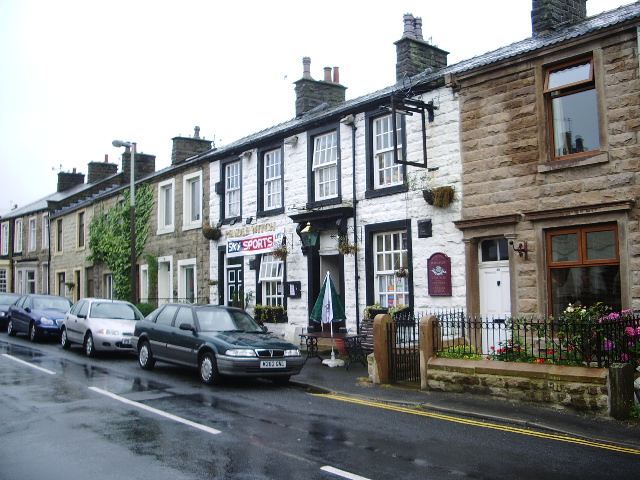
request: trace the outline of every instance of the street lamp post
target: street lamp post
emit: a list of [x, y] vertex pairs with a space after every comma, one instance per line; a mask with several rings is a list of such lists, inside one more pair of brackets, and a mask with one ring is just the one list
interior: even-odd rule
[[135, 188], [134, 183], [135, 179], [134, 172], [135, 157], [136, 151], [136, 142], [126, 142], [119, 140], [114, 140], [111, 144], [115, 147], [126, 147], [131, 148], [130, 169], [130, 228], [131, 268], [131, 300], [133, 304], [137, 303], [137, 282], [136, 259], [137, 261], [136, 250], [135, 205]]

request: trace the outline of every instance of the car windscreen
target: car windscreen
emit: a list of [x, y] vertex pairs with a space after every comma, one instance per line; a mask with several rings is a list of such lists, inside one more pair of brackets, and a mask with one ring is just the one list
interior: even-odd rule
[[65, 311], [69, 310], [72, 305], [70, 301], [64, 298], [48, 297], [35, 297], [33, 301], [33, 308], [36, 310], [56, 310]]
[[231, 331], [254, 332], [262, 332], [261, 327], [247, 314], [243, 312], [228, 311], [222, 309], [202, 308], [196, 310], [200, 331]]
[[137, 320], [141, 318], [131, 306], [127, 304], [104, 302], [100, 303], [93, 303], [89, 317], [96, 318], [120, 319], [127, 320]]

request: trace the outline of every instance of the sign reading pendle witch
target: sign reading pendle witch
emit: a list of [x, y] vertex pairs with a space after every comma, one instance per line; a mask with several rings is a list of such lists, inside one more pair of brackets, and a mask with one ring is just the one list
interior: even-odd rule
[[235, 239], [231, 239], [227, 241], [227, 257], [234, 257], [259, 254], [270, 253], [275, 247], [279, 245], [282, 239], [283, 233], [282, 231], [278, 231], [274, 232], [266, 232]]

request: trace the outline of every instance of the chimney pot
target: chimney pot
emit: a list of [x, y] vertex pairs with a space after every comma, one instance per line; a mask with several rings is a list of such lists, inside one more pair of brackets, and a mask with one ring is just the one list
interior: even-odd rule
[[339, 78], [339, 66], [338, 68], [337, 66], [333, 68], [333, 82], [336, 83], [340, 83]]
[[105, 154], [105, 158], [104, 162], [107, 163], [108, 163], [108, 154]]
[[422, 25], [422, 20], [419, 16], [415, 18], [414, 26], [414, 30], [415, 38], [419, 40], [423, 40]]
[[200, 132], [200, 128], [199, 126], [195, 126], [194, 131], [194, 137], [195, 139], [199, 139], [200, 138], [199, 134]]
[[324, 67], [324, 81], [327, 82], [331, 82], [331, 71], [332, 71], [331, 67]]
[[414, 26], [415, 20], [413, 15], [411, 14], [404, 14], [404, 29], [403, 36], [411, 38], [415, 38]]
[[303, 57], [302, 61], [303, 63], [303, 78], [306, 79], [312, 79], [311, 75], [310, 74], [310, 65], [311, 61], [310, 57]]

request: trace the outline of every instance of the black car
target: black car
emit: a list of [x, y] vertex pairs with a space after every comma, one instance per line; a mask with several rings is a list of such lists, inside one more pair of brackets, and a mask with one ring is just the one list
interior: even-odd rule
[[19, 298], [20, 298], [20, 294], [12, 293], [0, 293], [0, 329], [6, 332], [7, 324], [7, 313], [10, 306], [12, 304]]
[[18, 332], [28, 333], [31, 341], [36, 341], [40, 338], [46, 336], [60, 336], [62, 321], [72, 305], [71, 301], [65, 297], [51, 295], [27, 294], [19, 298], [15, 303], [11, 305], [8, 311], [7, 334], [14, 337]]
[[222, 306], [178, 304], [164, 304], [143, 320], [136, 322], [132, 344], [138, 353], [139, 363], [143, 369], [152, 369], [156, 361], [198, 367], [202, 381], [208, 384], [218, 384], [222, 376], [265, 377], [282, 384], [287, 383], [292, 375], [299, 374], [305, 362], [296, 346], [266, 332], [251, 316], [241, 309]]

